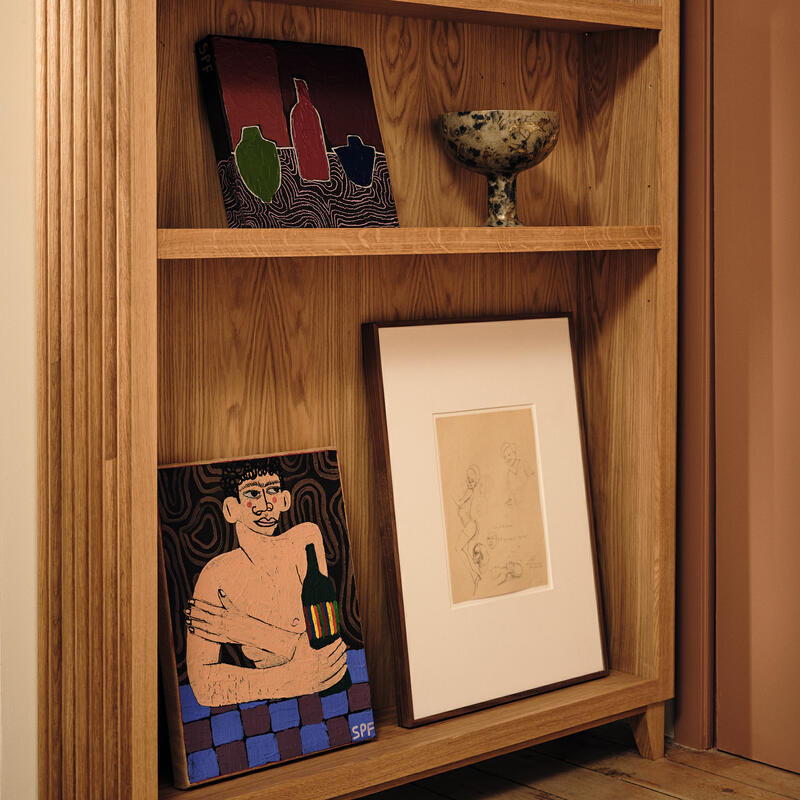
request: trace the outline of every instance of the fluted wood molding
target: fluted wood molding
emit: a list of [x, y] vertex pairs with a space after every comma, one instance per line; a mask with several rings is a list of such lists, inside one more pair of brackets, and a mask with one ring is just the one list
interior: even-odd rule
[[39, 798], [154, 798], [156, 794], [156, 602], [153, 577], [155, 558], [156, 259], [155, 176], [155, 0], [39, 0], [37, 15], [37, 159], [39, 387]]

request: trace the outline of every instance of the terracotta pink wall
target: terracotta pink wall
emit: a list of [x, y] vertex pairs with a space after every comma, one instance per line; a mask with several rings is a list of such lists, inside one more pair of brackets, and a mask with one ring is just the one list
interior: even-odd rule
[[800, 409], [800, 79], [800, 3], [794, 0], [715, 0], [715, 221], [717, 476], [717, 743], [720, 748], [800, 772]]
[[677, 742], [701, 750], [714, 745], [714, 535], [714, 487], [713, 304], [712, 129], [712, 0], [695, 0], [683, 4], [681, 18], [681, 150], [680, 195], [678, 461], [676, 687], [674, 733]]

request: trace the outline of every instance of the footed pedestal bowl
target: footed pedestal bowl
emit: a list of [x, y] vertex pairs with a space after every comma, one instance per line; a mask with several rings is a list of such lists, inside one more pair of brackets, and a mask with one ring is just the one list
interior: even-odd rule
[[448, 112], [440, 116], [440, 131], [448, 153], [457, 162], [468, 169], [486, 175], [488, 182], [488, 201], [489, 215], [485, 225], [495, 227], [520, 226], [516, 206], [516, 178], [519, 173], [538, 164], [548, 156], [556, 145], [560, 129], [560, 118], [558, 112], [537, 110], [481, 110], [477, 111]]

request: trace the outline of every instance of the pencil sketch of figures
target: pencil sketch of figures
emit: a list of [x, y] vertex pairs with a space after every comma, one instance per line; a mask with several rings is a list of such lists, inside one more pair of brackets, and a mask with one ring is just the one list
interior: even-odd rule
[[473, 505], [476, 513], [480, 504], [479, 496], [481, 491], [480, 482], [480, 469], [475, 465], [470, 465], [466, 472], [464, 492], [456, 501], [459, 517], [463, 530], [457, 548], [464, 558], [465, 563], [473, 581], [473, 595], [477, 590], [478, 583], [481, 579], [480, 561], [475, 559], [475, 555], [471, 548], [471, 544], [477, 537], [479, 533], [478, 523], [473, 514]]
[[514, 561], [510, 561], [499, 567], [495, 568], [495, 580], [497, 585], [501, 585], [507, 581], [520, 578], [523, 574], [523, 566], [521, 563]]
[[505, 503], [509, 505], [521, 505], [526, 501], [528, 483], [529, 479], [534, 473], [529, 464], [518, 456], [516, 443], [510, 442], [505, 442], [502, 447], [502, 456], [507, 468], [505, 480], [508, 494]]
[[538, 463], [533, 411], [531, 406], [438, 414], [434, 417], [452, 603], [498, 596], [549, 584], [547, 548], [540, 496], [539, 475], [533, 465]]
[[472, 557], [474, 563], [479, 572], [485, 564], [487, 560], [487, 553], [486, 549], [482, 543], [478, 542], [473, 546]]

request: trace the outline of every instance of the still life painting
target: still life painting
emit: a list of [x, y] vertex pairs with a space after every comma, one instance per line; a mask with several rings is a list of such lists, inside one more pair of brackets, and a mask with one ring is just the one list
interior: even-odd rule
[[195, 50], [213, 140], [219, 178], [229, 227], [397, 227], [398, 219], [364, 54], [360, 48], [212, 35], [197, 42]]
[[337, 458], [334, 449], [210, 463], [161, 467], [158, 488], [162, 557], [161, 656], [175, 783], [183, 789], [212, 779], [375, 738], [375, 730]]

